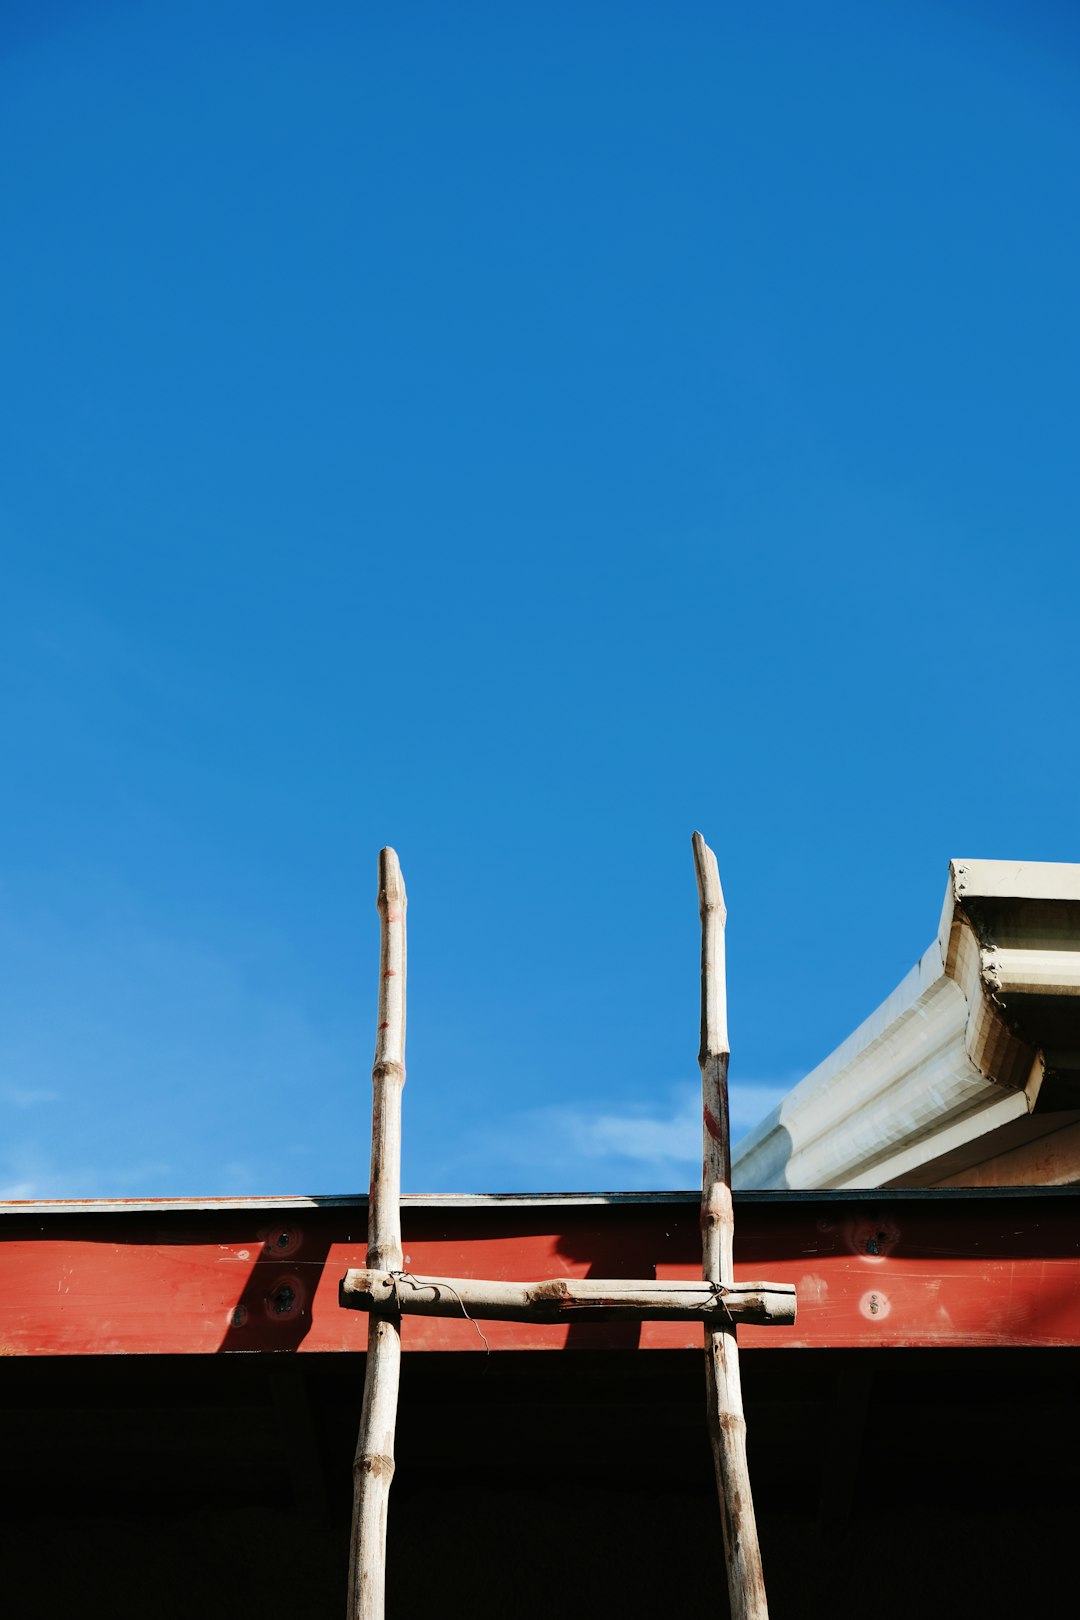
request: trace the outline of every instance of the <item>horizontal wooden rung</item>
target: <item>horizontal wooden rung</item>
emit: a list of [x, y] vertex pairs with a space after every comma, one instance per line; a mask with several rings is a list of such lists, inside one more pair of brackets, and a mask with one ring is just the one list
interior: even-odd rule
[[437, 1317], [466, 1316], [478, 1319], [549, 1323], [614, 1320], [691, 1320], [717, 1324], [729, 1321], [782, 1326], [794, 1324], [796, 1312], [795, 1288], [791, 1284], [738, 1282], [723, 1287], [704, 1281], [615, 1280], [560, 1278], [525, 1283], [425, 1276], [365, 1269], [350, 1269], [340, 1285], [340, 1304], [366, 1312], [396, 1312]]

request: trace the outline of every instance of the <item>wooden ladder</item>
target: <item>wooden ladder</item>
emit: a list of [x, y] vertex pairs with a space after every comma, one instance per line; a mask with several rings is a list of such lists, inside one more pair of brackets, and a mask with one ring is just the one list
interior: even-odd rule
[[699, 1055], [702, 1082], [703, 1176], [701, 1208], [703, 1271], [701, 1283], [560, 1278], [528, 1284], [420, 1276], [404, 1272], [400, 1216], [401, 1100], [405, 1078], [406, 894], [397, 855], [389, 847], [380, 852], [377, 903], [381, 921], [380, 981], [373, 1086], [372, 1142], [367, 1267], [348, 1271], [341, 1286], [342, 1305], [370, 1312], [363, 1406], [355, 1459], [348, 1620], [384, 1620], [387, 1504], [392, 1478], [401, 1353], [400, 1318], [406, 1314], [538, 1322], [699, 1319], [704, 1325], [708, 1425], [715, 1466], [732, 1620], [767, 1620], [767, 1603], [749, 1478], [736, 1330], [738, 1321], [787, 1326], [795, 1320], [795, 1289], [787, 1284], [735, 1283], [733, 1268], [734, 1219], [731, 1192], [725, 961], [725, 909], [716, 858], [697, 831], [693, 843], [701, 923], [701, 1033]]

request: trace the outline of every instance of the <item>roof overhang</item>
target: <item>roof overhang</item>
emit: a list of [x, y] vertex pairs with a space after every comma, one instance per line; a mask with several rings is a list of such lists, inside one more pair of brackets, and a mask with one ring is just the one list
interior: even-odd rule
[[840, 1188], [929, 1185], [1080, 1118], [1080, 864], [952, 861], [937, 938], [896, 990], [842, 1045], [807, 1076], [735, 1150], [734, 1185], [749, 1188]]

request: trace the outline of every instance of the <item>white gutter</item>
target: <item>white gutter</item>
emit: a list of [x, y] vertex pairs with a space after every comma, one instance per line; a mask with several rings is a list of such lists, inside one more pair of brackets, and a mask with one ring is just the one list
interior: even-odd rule
[[877, 1187], [901, 1179], [922, 1185], [934, 1179], [933, 1166], [947, 1155], [953, 1163], [982, 1138], [1029, 1115], [1037, 1103], [1046, 1068], [1039, 1014], [1049, 996], [1057, 1009], [1052, 1038], [1059, 1045], [1063, 1013], [1080, 1048], [1080, 998], [1080, 982], [1080, 865], [953, 861], [937, 939], [892, 995], [829, 1057], [799, 1083], [734, 1152], [733, 1181], [737, 1188]]

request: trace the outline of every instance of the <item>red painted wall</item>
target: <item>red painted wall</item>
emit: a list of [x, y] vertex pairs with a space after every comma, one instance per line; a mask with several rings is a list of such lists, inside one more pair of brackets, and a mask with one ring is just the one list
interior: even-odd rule
[[[362, 1350], [367, 1318], [338, 1305], [338, 1284], [347, 1268], [365, 1263], [364, 1205], [327, 1202], [315, 1208], [141, 1206], [130, 1211], [41, 1213], [32, 1208], [0, 1216], [0, 1355]], [[800, 1314], [794, 1328], [741, 1328], [741, 1346], [775, 1346], [1080, 1345], [1080, 1200], [1076, 1195], [1033, 1191], [1018, 1197], [985, 1193], [761, 1196], [737, 1201], [736, 1273], [741, 1278], [795, 1283]], [[528, 1280], [556, 1276], [691, 1278], [700, 1274], [697, 1211], [689, 1202], [456, 1206], [435, 1200], [402, 1211], [406, 1267], [419, 1273]], [[402, 1325], [407, 1350], [479, 1350], [517, 1349], [675, 1348], [699, 1345], [701, 1331], [688, 1323], [543, 1326], [409, 1318]]]

